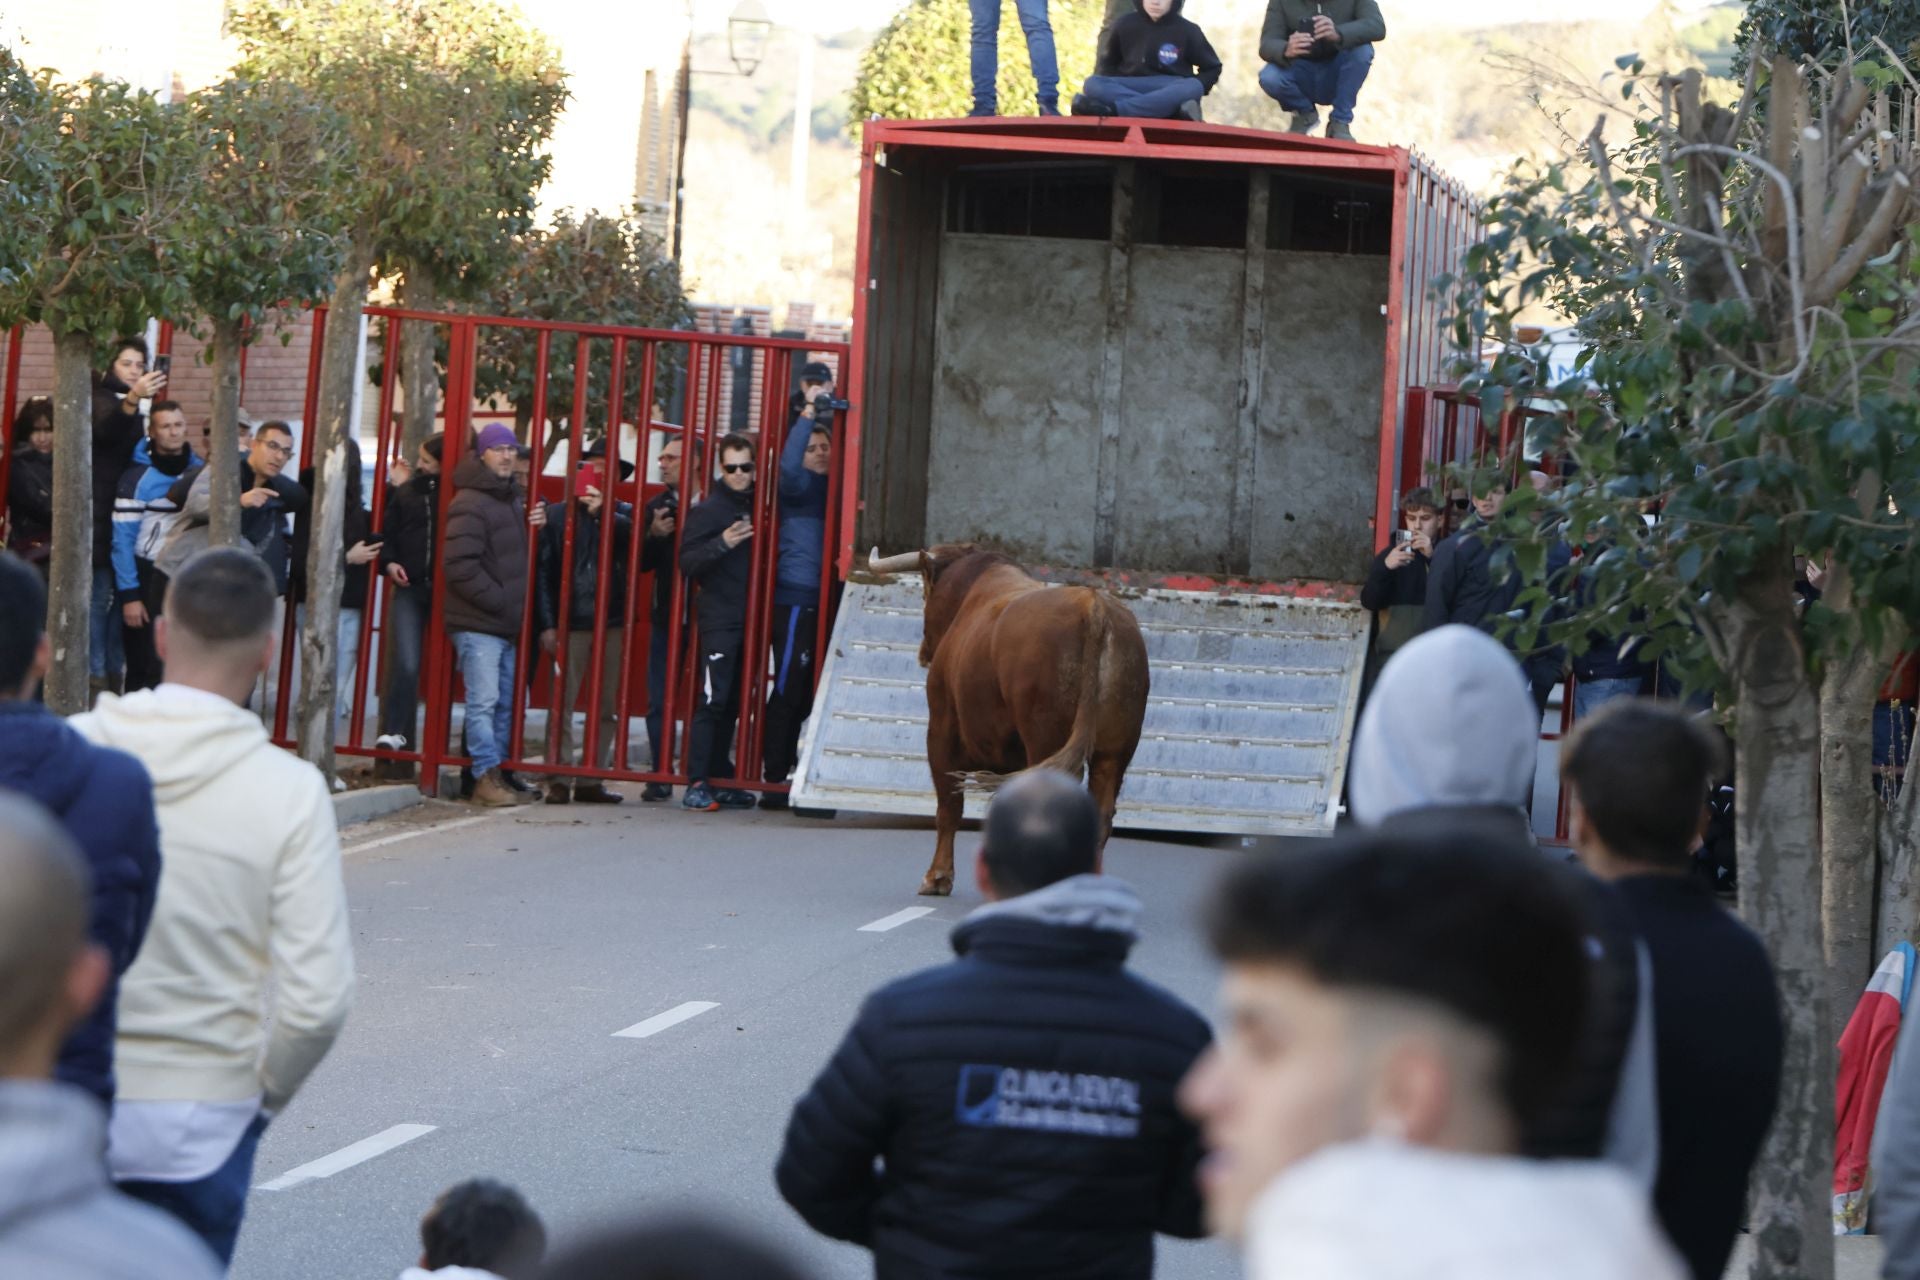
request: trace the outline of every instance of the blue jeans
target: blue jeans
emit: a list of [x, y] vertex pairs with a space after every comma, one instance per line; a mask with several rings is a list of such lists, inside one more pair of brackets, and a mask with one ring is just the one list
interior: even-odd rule
[[1109, 76], [1097, 75], [1088, 77], [1082, 87], [1083, 94], [1111, 105], [1119, 116], [1165, 119], [1173, 117], [1183, 103], [1200, 100], [1205, 91], [1198, 78], [1182, 76]]
[[184, 1182], [128, 1181], [118, 1183], [120, 1192], [167, 1212], [193, 1231], [225, 1265], [230, 1265], [244, 1214], [260, 1139], [269, 1122], [264, 1114], [254, 1118], [226, 1162], [217, 1171], [200, 1179]]
[[121, 608], [115, 603], [116, 587], [114, 571], [109, 568], [94, 568], [89, 606], [89, 673], [91, 677], [103, 679], [120, 673], [124, 667], [124, 659]]
[[[997, 39], [1002, 0], [969, 0], [971, 23], [971, 45], [970, 66], [973, 94], [973, 115], [991, 115], [997, 111]], [[1046, 110], [1058, 108], [1058, 74], [1054, 42], [1047, 11], [1047, 0], [1013, 0], [1027, 43], [1038, 105]]]
[[503, 638], [472, 631], [455, 631], [450, 634], [465, 686], [465, 734], [473, 775], [477, 778], [502, 765], [509, 745], [515, 692], [515, 643]]
[[1260, 88], [1289, 112], [1314, 113], [1318, 104], [1332, 105], [1331, 120], [1351, 124], [1359, 92], [1367, 77], [1374, 57], [1372, 43], [1346, 49], [1328, 61], [1316, 62], [1301, 57], [1285, 67], [1270, 63], [1263, 65], [1258, 77]]
[[1638, 696], [1644, 692], [1646, 682], [1640, 678], [1576, 680], [1574, 691], [1574, 710], [1576, 724], [1612, 700]]
[[431, 600], [424, 586], [395, 588], [391, 595], [386, 616], [386, 640], [387, 676], [381, 700], [380, 731], [382, 735], [396, 734], [405, 738], [409, 746], [417, 745], [416, 726], [423, 643]]

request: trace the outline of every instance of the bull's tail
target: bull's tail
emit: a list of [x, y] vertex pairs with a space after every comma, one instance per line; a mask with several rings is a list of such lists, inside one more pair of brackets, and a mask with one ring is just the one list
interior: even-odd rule
[[1100, 697], [1103, 686], [1102, 671], [1108, 647], [1111, 627], [1108, 602], [1099, 592], [1090, 592], [1079, 678], [1079, 697], [1070, 734], [1065, 745], [1032, 768], [1057, 770], [1079, 779], [1083, 775], [1094, 750]]

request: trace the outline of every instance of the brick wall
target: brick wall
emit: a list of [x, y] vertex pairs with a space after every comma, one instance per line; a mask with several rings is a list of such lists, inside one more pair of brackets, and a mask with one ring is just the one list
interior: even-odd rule
[[[303, 416], [312, 321], [309, 313], [297, 313], [284, 327], [267, 330], [248, 351], [244, 367], [241, 403], [243, 419], [252, 423], [277, 418], [298, 422]], [[172, 364], [166, 398], [178, 400], [195, 428], [211, 414], [212, 370], [202, 359], [204, 344], [184, 328], [175, 328], [171, 344]], [[20, 331], [21, 359], [18, 400], [52, 394], [54, 373], [52, 334], [43, 326], [29, 326]], [[279, 338], [284, 331], [291, 341], [283, 347]], [[1, 352], [10, 338], [0, 337]]]

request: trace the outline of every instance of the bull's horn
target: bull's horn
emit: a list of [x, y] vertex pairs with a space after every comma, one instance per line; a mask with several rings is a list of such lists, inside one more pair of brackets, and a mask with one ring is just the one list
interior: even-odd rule
[[906, 572], [918, 572], [921, 566], [921, 553], [917, 551], [903, 553], [882, 557], [877, 546], [870, 551], [868, 569], [875, 574], [888, 574]]

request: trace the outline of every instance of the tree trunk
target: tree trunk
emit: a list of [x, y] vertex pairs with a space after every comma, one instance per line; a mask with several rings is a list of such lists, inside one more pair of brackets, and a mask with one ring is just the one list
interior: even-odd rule
[[334, 775], [334, 709], [336, 693], [337, 630], [343, 567], [342, 544], [346, 490], [347, 439], [358, 429], [351, 416], [357, 365], [359, 330], [366, 303], [372, 255], [356, 244], [341, 272], [335, 278], [327, 315], [320, 369], [317, 421], [311, 425], [315, 469], [307, 563], [305, 617], [300, 638], [302, 678], [297, 709], [296, 736], [301, 757], [313, 764], [330, 780]]
[[[1829, 973], [1830, 1008], [1836, 1027], [1841, 1026], [1861, 993], [1878, 958], [1874, 951], [1874, 901], [1876, 885], [1878, 799], [1872, 786], [1872, 720], [1874, 697], [1886, 669], [1879, 653], [1860, 642], [1832, 655], [1819, 689], [1821, 866], [1823, 937]], [[1845, 569], [1835, 567], [1823, 599], [1837, 611], [1852, 612], [1853, 600]]]
[[92, 400], [90, 369], [93, 346], [89, 333], [69, 332], [55, 335], [55, 421], [53, 519], [47, 628], [54, 656], [43, 694], [48, 707], [62, 716], [87, 710], [89, 698], [90, 607], [93, 569]]
[[[439, 371], [436, 365], [436, 325], [422, 321], [403, 322], [399, 373], [403, 400], [401, 439], [395, 455], [412, 463], [422, 443], [435, 431], [440, 399]], [[441, 301], [427, 272], [408, 269], [399, 292], [404, 309], [436, 311]]]
[[1759, 1280], [1833, 1280], [1834, 1270], [1829, 1200], [1834, 1131], [1833, 1047], [1826, 966], [1821, 937], [1821, 866], [1818, 804], [1819, 752], [1818, 703], [1808, 675], [1791, 593], [1792, 575], [1787, 564], [1749, 578], [1719, 621], [1728, 638], [1735, 691], [1737, 827], [1742, 912], [1766, 941], [1780, 988], [1786, 1040], [1781, 1089], [1776, 1115], [1754, 1170], [1749, 1207], [1756, 1248], [1751, 1276]]
[[1880, 814], [1880, 878], [1876, 909], [1875, 954], [1883, 956], [1900, 942], [1914, 943], [1920, 936], [1920, 867], [1915, 866], [1920, 844], [1920, 778], [1908, 777], [1895, 801]]
[[[242, 341], [240, 322], [216, 316], [212, 324], [213, 397], [208, 436], [210, 456], [207, 460], [212, 494], [227, 495], [240, 491], [238, 429], [240, 398], [240, 360]], [[213, 546], [235, 546], [240, 544], [240, 509], [235, 503], [215, 501], [210, 506], [210, 539]]]

